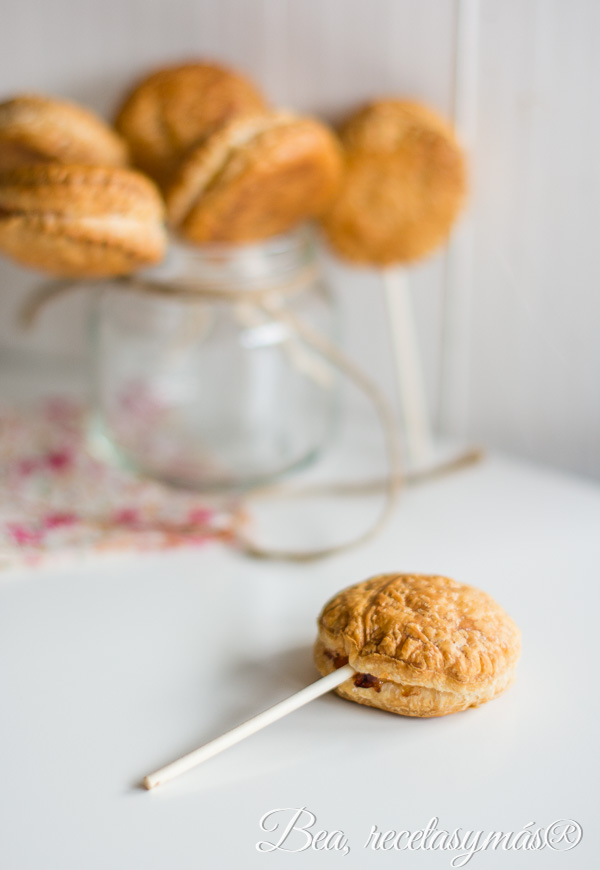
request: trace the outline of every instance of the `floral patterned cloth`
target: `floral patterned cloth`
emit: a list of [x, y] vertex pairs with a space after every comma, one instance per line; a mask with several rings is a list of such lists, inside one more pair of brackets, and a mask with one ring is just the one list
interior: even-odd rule
[[144, 480], [101, 462], [89, 454], [85, 446], [85, 407], [69, 400], [53, 398], [27, 411], [9, 407], [0, 407], [0, 569], [40, 566], [81, 559], [87, 555], [110, 551], [161, 549], [186, 545], [197, 546], [214, 539], [231, 539], [234, 514], [217, 511], [203, 503], [197, 495], [177, 490]]

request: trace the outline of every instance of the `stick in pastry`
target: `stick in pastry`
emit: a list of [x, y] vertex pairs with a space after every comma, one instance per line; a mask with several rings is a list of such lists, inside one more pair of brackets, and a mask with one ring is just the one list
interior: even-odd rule
[[315, 661], [322, 678], [299, 692], [176, 761], [145, 777], [142, 784], [149, 790], [174, 778], [333, 689], [343, 698], [398, 714], [425, 718], [441, 716], [478, 706], [498, 696], [511, 685], [520, 653], [520, 631], [506, 612], [485, 592], [442, 576], [403, 574], [377, 576], [343, 590], [326, 604], [318, 619], [318, 635], [314, 651]]
[[[174, 231], [187, 242], [196, 245], [225, 244], [238, 246], [238, 262], [246, 265], [247, 275], [251, 281], [253, 244], [289, 231], [305, 220], [321, 214], [331, 201], [341, 177], [341, 150], [336, 138], [326, 126], [313, 118], [296, 116], [288, 112], [261, 112], [232, 120], [187, 153], [166, 191], [167, 212]], [[294, 367], [327, 387], [331, 384], [331, 373], [311, 351], [291, 333], [284, 345]], [[233, 313], [243, 325], [250, 321], [264, 322], [264, 315], [254, 306], [236, 306]]]
[[446, 240], [464, 200], [466, 181], [464, 158], [451, 128], [431, 110], [415, 102], [389, 99], [373, 102], [352, 116], [339, 131], [345, 152], [345, 171], [338, 194], [322, 222], [326, 235], [335, 252], [352, 263], [377, 267], [381, 275], [390, 323], [400, 403], [403, 414], [408, 454], [413, 464], [419, 465], [431, 458], [432, 436], [426, 405], [418, 342], [406, 265], [420, 260]]
[[197, 749], [144, 778], [143, 782], [144, 788], [151, 789], [168, 781], [192, 769], [207, 760], [280, 719], [340, 685], [354, 674], [354, 670], [349, 664], [325, 676], [298, 692]]

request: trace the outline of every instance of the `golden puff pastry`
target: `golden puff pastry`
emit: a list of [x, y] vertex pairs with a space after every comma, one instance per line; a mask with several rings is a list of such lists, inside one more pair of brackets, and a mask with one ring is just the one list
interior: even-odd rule
[[315, 661], [320, 674], [325, 675], [348, 662], [358, 673], [335, 689], [344, 698], [403, 715], [419, 717], [436, 717], [478, 706], [498, 696], [511, 684], [520, 652], [520, 632], [512, 620], [492, 598], [482, 591], [442, 576], [402, 574], [388, 574], [374, 577], [343, 590], [326, 604], [318, 620], [318, 636], [315, 648]]
[[166, 183], [187, 151], [232, 118], [265, 110], [264, 98], [247, 78], [230, 69], [211, 63], [188, 63], [160, 69], [142, 80], [126, 98], [117, 115], [116, 126], [129, 144], [134, 163], [162, 185]]
[[368, 105], [349, 119], [339, 132], [345, 151], [345, 173], [339, 192], [323, 222], [326, 237], [338, 254], [352, 262], [381, 266], [414, 261], [428, 254], [446, 239], [464, 200], [466, 189], [466, 170], [464, 157], [451, 128], [431, 110], [415, 102], [396, 100], [381, 100]]
[[121, 137], [91, 111], [73, 103], [39, 95], [22, 95], [0, 104], [0, 172], [24, 165], [55, 162], [66, 164], [121, 166], [127, 164], [127, 147]]
[[0, 250], [20, 263], [58, 276], [81, 277], [100, 277], [126, 274], [162, 259], [166, 246], [166, 235], [164, 227], [164, 206], [154, 183], [139, 173], [128, 169], [50, 164], [17, 168], [0, 175]]
[[335, 137], [328, 128], [316, 120], [281, 112], [274, 112], [236, 120], [225, 126], [189, 155], [166, 194], [168, 218], [181, 236], [194, 243], [217, 242], [254, 242], [282, 233], [301, 221], [319, 215], [331, 200], [339, 182], [341, 170], [341, 150]]

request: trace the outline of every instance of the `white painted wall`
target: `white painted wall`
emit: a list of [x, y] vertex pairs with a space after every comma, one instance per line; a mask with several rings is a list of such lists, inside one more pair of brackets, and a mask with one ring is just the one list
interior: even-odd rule
[[600, 6], [595, 0], [536, 0], [508, 0], [484, 2], [481, 9], [477, 138], [474, 159], [472, 307], [469, 343], [470, 398], [465, 428], [475, 436], [521, 453], [598, 477], [600, 473], [600, 268], [598, 237], [600, 226], [600, 56], [598, 49]]
[[[181, 58], [204, 56], [231, 62], [258, 79], [274, 102], [324, 114], [334, 120], [359, 102], [380, 94], [404, 94], [427, 100], [448, 116], [457, 108], [472, 155], [472, 204], [451, 248], [413, 270], [412, 283], [423, 345], [430, 406], [443, 430], [600, 478], [600, 343], [600, 265], [594, 248], [600, 215], [600, 115], [600, 56], [595, 48], [600, 27], [600, 6], [593, 0], [314, 0], [22, 0], [4, 5], [0, 19], [0, 94], [36, 89], [82, 100], [109, 116], [129, 82], [150, 67]], [[33, 276], [3, 262], [0, 266], [0, 347], [26, 351], [43, 349], [77, 359], [85, 344], [83, 301], [65, 300], [46, 313], [36, 335], [24, 336], [14, 329], [14, 312]], [[332, 276], [343, 304], [348, 347], [392, 390], [391, 370], [377, 276], [332, 264]], [[454, 57], [458, 29], [464, 49], [457, 70]], [[457, 71], [461, 89], [456, 107], [454, 85]]]

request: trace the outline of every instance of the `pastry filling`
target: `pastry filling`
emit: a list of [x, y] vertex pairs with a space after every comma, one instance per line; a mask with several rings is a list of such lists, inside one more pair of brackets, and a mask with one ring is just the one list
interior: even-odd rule
[[[371, 674], [358, 672], [353, 677], [354, 687], [362, 689], [374, 689], [377, 693], [381, 692], [382, 684], [382, 680]], [[326, 657], [331, 660], [336, 670], [346, 665], [349, 661], [348, 656], [335, 652], [329, 649], [324, 649], [323, 652]], [[418, 686], [404, 685], [398, 683], [394, 683], [395, 688], [400, 690], [401, 694], [406, 697], [419, 693], [420, 689]]]
[[336, 670], [348, 664], [349, 661], [348, 656], [339, 654], [325, 648], [324, 652], [325, 656], [330, 659], [333, 663]]
[[376, 692], [381, 692], [381, 683], [379, 679], [371, 674], [361, 673], [357, 673], [353, 679], [355, 687], [359, 688], [368, 689], [374, 688]]
[[[353, 679], [354, 685], [358, 688], [369, 689], [373, 688], [377, 692], [381, 692], [381, 681], [373, 675], [364, 673], [356, 673]], [[348, 664], [349, 661], [348, 656], [339, 654], [325, 648], [324, 652], [325, 656], [331, 660], [336, 670]]]

